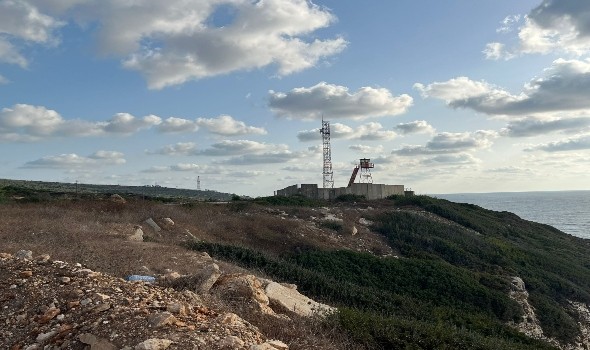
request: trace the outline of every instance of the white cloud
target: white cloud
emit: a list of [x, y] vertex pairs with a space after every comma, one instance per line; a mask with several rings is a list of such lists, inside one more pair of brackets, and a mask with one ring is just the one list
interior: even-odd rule
[[474, 81], [466, 77], [461, 77], [442, 82], [436, 82], [426, 86], [418, 83], [413, 86], [420, 91], [423, 97], [431, 97], [444, 100], [451, 108], [469, 108], [479, 112], [495, 115], [520, 115], [590, 109], [590, 101], [587, 97], [590, 93], [590, 59], [582, 60], [572, 60], [556, 59], [541, 77], [535, 78], [525, 85], [522, 92], [518, 95], [514, 95], [500, 88], [483, 81]]
[[[280, 75], [287, 75], [316, 65], [318, 61], [342, 51], [346, 46], [346, 41], [340, 38], [324, 40], [316, 39], [312, 41], [305, 40], [307, 35], [334, 22], [335, 18], [330, 12], [305, 0], [286, 1], [272, 0], [255, 2], [244, 0], [216, 1], [171, 0], [164, 2], [137, 3], [117, 2], [95, 2], [94, 6], [88, 7], [86, 13], [93, 11], [101, 15], [98, 19], [103, 25], [99, 34], [102, 50], [107, 53], [127, 56], [123, 63], [124, 67], [141, 72], [147, 79], [149, 87], [157, 89], [183, 83], [189, 80], [227, 73], [238, 70], [249, 70], [275, 64]], [[221, 5], [230, 6], [235, 14], [233, 21], [217, 28], [209, 19]]]
[[[334, 123], [330, 125], [330, 138], [337, 139], [363, 140], [366, 141], [391, 140], [398, 136], [394, 131], [388, 130], [384, 130], [383, 126], [379, 123], [373, 122], [360, 125], [355, 128], [339, 123]], [[321, 135], [318, 129], [305, 130], [297, 132], [297, 136], [300, 141], [317, 141], [322, 139]]]
[[[316, 66], [319, 62], [344, 50], [348, 43], [342, 38], [321, 39], [313, 33], [334, 23], [337, 18], [328, 10], [305, 0], [267, 0], [263, 1], [233, 0], [104, 1], [100, 0], [5, 0], [0, 3], [0, 34], [37, 43], [56, 43], [57, 39], [53, 32], [68, 22], [75, 21], [85, 28], [96, 28], [99, 50], [102, 54], [121, 58], [123, 67], [137, 71], [145, 77], [150, 88], [159, 89], [197, 79], [239, 71], [275, 66], [279, 75], [286, 75]], [[230, 22], [218, 27], [213, 19], [221, 8], [231, 8], [234, 15]]]
[[247, 126], [244, 122], [236, 120], [230, 116], [226, 115], [223, 115], [216, 118], [197, 118], [196, 124], [207, 129], [212, 133], [225, 136], [231, 136], [251, 134], [263, 135], [268, 133], [264, 128], [259, 127]]
[[64, 22], [42, 13], [34, 6], [23, 0], [5, 0], [0, 2], [0, 62], [18, 65], [24, 68], [28, 66], [28, 61], [20, 52], [20, 48], [14, 44], [18, 42], [54, 45], [59, 41], [53, 32], [58, 28], [64, 25]]
[[125, 163], [124, 154], [120, 152], [112, 151], [99, 151], [87, 157], [81, 156], [74, 153], [49, 156], [25, 163], [21, 168], [38, 168], [61, 169], [78, 169], [83, 168], [90, 169], [99, 165], [110, 165], [108, 164], [119, 165]]
[[7, 84], [10, 82], [8, 79], [1, 75], [0, 76], [0, 85]]
[[189, 132], [193, 132], [198, 130], [198, 126], [195, 121], [193, 121], [181, 118], [174, 117], [170, 117], [163, 120], [156, 128], [159, 132], [166, 133], [174, 133]]
[[109, 120], [103, 125], [103, 130], [108, 133], [125, 134], [131, 134], [143, 129], [149, 128], [153, 126], [159, 125], [162, 119], [154, 115], [150, 115], [140, 118], [134, 116], [128, 113], [117, 113]]
[[129, 135], [161, 124], [161, 118], [151, 115], [140, 117], [136, 117], [128, 113], [117, 113], [110, 120], [95, 122], [77, 119], [64, 119], [57, 111], [49, 109], [43, 106], [35, 106], [24, 104], [17, 104], [11, 107], [0, 110], [0, 141], [21, 142], [32, 142], [54, 137], [81, 137], [117, 134]]
[[282, 117], [304, 119], [320, 119], [324, 116], [326, 120], [341, 119], [362, 119], [373, 117], [393, 116], [405, 113], [413, 103], [413, 99], [408, 95], [393, 96], [389, 90], [382, 88], [362, 87], [356, 92], [350, 93], [347, 87], [321, 82], [309, 88], [296, 88], [287, 93], [270, 91], [269, 106], [275, 114]]
[[[487, 57], [493, 59], [504, 58], [512, 58], [522, 54], [546, 54], [552, 52], [561, 52], [580, 56], [590, 52], [590, 2], [581, 0], [577, 1], [543, 0], [540, 5], [533, 9], [525, 18], [524, 24], [518, 30], [518, 45], [509, 49], [502, 48], [503, 54], [495, 56], [491, 55]], [[508, 25], [501, 28], [512, 28], [515, 22], [509, 19]], [[498, 32], [510, 32], [510, 30], [501, 30]]]
[[474, 132], [454, 133], [443, 132], [435, 136], [424, 146], [405, 146], [400, 149], [395, 150], [391, 153], [403, 156], [423, 155], [436, 154], [444, 154], [459, 153], [467, 151], [488, 148], [493, 144], [492, 140], [498, 137], [498, 133], [494, 131], [483, 130], [479, 130]]
[[350, 145], [348, 148], [361, 154], [377, 154], [381, 153], [385, 150], [384, 149], [382, 145], [375, 146], [371, 146], [359, 144], [355, 145]]
[[234, 157], [216, 162], [219, 164], [240, 165], [270, 164], [283, 163], [299, 158], [300, 154], [295, 153], [288, 150], [283, 150], [279, 151], [275, 151], [256, 154], [247, 154], [239, 156]]
[[509, 60], [516, 57], [516, 54], [507, 50], [505, 44], [497, 42], [487, 43], [484, 50], [482, 51], [487, 59], [496, 60], [502, 59]]
[[145, 151], [149, 154], [168, 155], [194, 155], [198, 154], [198, 152], [196, 144], [192, 142], [180, 142], [173, 145], [167, 145], [161, 148], [154, 151]]
[[282, 152], [287, 150], [287, 145], [281, 144], [270, 144], [247, 140], [224, 140], [210, 146], [210, 147], [199, 152], [200, 155], [215, 156], [227, 156], [234, 155], [257, 154], [272, 151], [277, 151]]
[[524, 150], [529, 151], [534, 151], [539, 150], [547, 152], [559, 152], [581, 150], [590, 150], [590, 135], [583, 135], [579, 136], [549, 143], [536, 145]]
[[122, 152], [114, 151], [110, 151], [100, 150], [89, 156], [88, 158], [103, 162], [115, 164], [123, 164], [127, 162], [124, 158], [124, 154]]
[[516, 137], [527, 137], [547, 134], [553, 132], [578, 132], [582, 129], [590, 128], [590, 117], [577, 117], [557, 119], [546, 119], [530, 117], [513, 121], [512, 121], [500, 132], [503, 136]]
[[513, 31], [515, 26], [520, 20], [521, 19], [521, 15], [508, 15], [510, 16], [506, 16], [502, 22], [502, 23], [501, 27], [497, 28], [496, 32], [501, 33], [508, 33]]
[[422, 120], [417, 120], [412, 122], [406, 123], [401, 123], [395, 126], [395, 130], [404, 135], [411, 134], [434, 134], [436, 129], [427, 122], [428, 121]]
[[28, 63], [27, 59], [19, 52], [17, 48], [4, 38], [0, 37], [0, 62], [5, 63], [18, 65], [26, 69]]
[[466, 153], [459, 153], [457, 154], [447, 154], [439, 155], [422, 160], [420, 164], [427, 165], [447, 165], [452, 164], [450, 165], [465, 164], [477, 164], [482, 162], [470, 154]]

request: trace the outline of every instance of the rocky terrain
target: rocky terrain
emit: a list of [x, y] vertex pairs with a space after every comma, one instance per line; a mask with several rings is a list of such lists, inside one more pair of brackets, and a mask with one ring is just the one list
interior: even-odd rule
[[587, 349], [590, 343], [590, 278], [584, 266], [590, 266], [586, 242], [561, 233], [553, 228], [524, 221], [512, 214], [493, 212], [422, 197], [417, 200], [284, 205], [252, 201], [221, 203], [161, 203], [113, 195], [91, 199], [63, 199], [28, 202], [20, 195], [0, 205], [0, 349], [381, 349], [415, 347], [419, 349], [457, 348], [492, 349]]
[[[230, 311], [235, 311], [255, 319], [264, 319], [268, 328], [271, 324], [292, 327], [303, 319], [311, 319], [331, 313], [335, 308], [314, 301], [299, 293], [296, 285], [278, 283], [222, 261], [215, 261], [207, 253], [190, 251], [177, 244], [200, 239], [168, 217], [150, 218], [123, 223], [111, 218], [112, 211], [131, 206], [121, 196], [116, 195], [100, 204], [98, 222], [81, 222], [68, 217], [73, 211], [61, 211], [59, 219], [41, 216], [29, 225], [19, 222], [19, 230], [8, 233], [5, 225], [1, 227], [0, 281], [0, 348], [19, 349], [289, 349], [289, 345], [279, 339], [270, 339], [258, 327]], [[302, 338], [294, 341], [296, 348], [331, 348], [330, 344]], [[263, 213], [272, 219], [285, 220], [284, 213], [268, 209]], [[314, 229], [328, 241], [339, 241], [333, 234]], [[154, 277], [154, 281], [128, 281], [130, 276]], [[55, 226], [57, 221], [80, 226], [75, 229]], [[87, 225], [92, 225], [93, 237], [83, 233], [89, 229]], [[18, 246], [34, 249], [36, 254], [26, 249], [18, 250]], [[16, 215], [11, 219], [19, 221], [22, 216]], [[194, 232], [203, 232], [191, 227]]]

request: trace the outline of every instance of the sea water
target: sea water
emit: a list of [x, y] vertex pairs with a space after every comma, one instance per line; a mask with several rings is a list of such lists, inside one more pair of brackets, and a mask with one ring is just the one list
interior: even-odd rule
[[460, 203], [468, 203], [477, 205], [490, 210], [512, 212], [524, 219], [550, 225], [566, 233], [583, 238], [590, 239], [590, 191], [546, 191], [541, 192], [514, 192], [480, 193], [438, 194], [432, 196]]

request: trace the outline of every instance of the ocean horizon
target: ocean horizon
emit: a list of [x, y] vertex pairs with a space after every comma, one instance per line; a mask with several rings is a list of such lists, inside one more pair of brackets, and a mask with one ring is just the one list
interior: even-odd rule
[[550, 225], [566, 233], [583, 238], [590, 239], [590, 190], [573, 190], [571, 191], [547, 191], [513, 192], [467, 193], [437, 194], [428, 194], [431, 196], [456, 202], [474, 204], [484, 208], [496, 211], [506, 211], [511, 212], [526, 220]]

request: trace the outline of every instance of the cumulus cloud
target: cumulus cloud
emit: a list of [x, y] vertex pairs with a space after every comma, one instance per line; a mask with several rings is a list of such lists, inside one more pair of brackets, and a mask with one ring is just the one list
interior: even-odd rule
[[395, 130], [400, 133], [404, 135], [411, 134], [431, 134], [435, 133], [435, 129], [427, 121], [421, 120], [417, 120], [412, 122], [406, 123], [401, 123], [395, 126]]
[[439, 155], [422, 160], [421, 163], [423, 165], [446, 165], [453, 164], [451, 165], [464, 164], [472, 164], [481, 163], [481, 161], [470, 154], [466, 153], [460, 153], [458, 154], [447, 154]]
[[247, 154], [226, 159], [218, 161], [217, 164], [242, 165], [269, 164], [284, 163], [298, 158], [300, 155], [296, 153], [292, 152], [288, 150], [278, 151], [268, 152], [257, 154]]
[[[184, 83], [189, 80], [227, 73], [238, 70], [250, 70], [273, 64], [277, 66], [279, 75], [287, 75], [316, 65], [318, 61], [342, 51], [347, 43], [343, 38], [307, 40], [307, 35], [334, 22], [335, 18], [330, 12], [305, 0], [287, 1], [272, 0], [255, 2], [244, 0], [222, 1], [172, 0], [164, 2], [137, 3], [93, 1], [91, 6], [86, 6], [86, 15], [93, 13], [100, 14], [98, 19], [103, 25], [99, 33], [101, 47], [104, 52], [124, 56], [123, 67], [138, 71], [146, 77], [149, 87], [158, 89], [167, 86]], [[235, 14], [232, 21], [220, 27], [210, 21], [221, 5], [231, 7]]]
[[21, 168], [38, 168], [61, 169], [74, 169], [94, 167], [98, 165], [107, 165], [111, 164], [118, 165], [125, 163], [124, 154], [120, 152], [112, 151], [99, 151], [87, 157], [81, 156], [74, 153], [57, 155], [55, 156], [49, 156], [25, 163]]
[[194, 155], [198, 154], [197, 145], [192, 142], [181, 142], [171, 145], [167, 145], [161, 148], [154, 151], [145, 151], [149, 154], [166, 155]]
[[[339, 123], [334, 123], [330, 125], [330, 136], [334, 139], [345, 139], [369, 141], [390, 140], [394, 139], [397, 135], [394, 131], [384, 129], [380, 123], [370, 122], [371, 123], [362, 124], [355, 128]], [[300, 141], [318, 141], [322, 139], [319, 128], [315, 129], [299, 131], [297, 136]]]
[[239, 121], [227, 115], [223, 115], [216, 118], [197, 118], [196, 124], [207, 129], [212, 133], [224, 136], [233, 136], [251, 134], [263, 135], [268, 133], [264, 128], [259, 127], [247, 126], [243, 121]]
[[503, 136], [514, 137], [528, 137], [547, 134], [554, 132], [579, 132], [581, 129], [590, 128], [590, 117], [578, 117], [558, 119], [546, 119], [531, 117], [520, 119], [521, 120], [512, 121], [500, 132]]
[[[55, 39], [54, 30], [72, 20], [88, 28], [96, 28], [99, 50], [102, 54], [121, 58], [123, 67], [137, 71], [145, 77], [150, 88], [158, 89], [192, 80], [243, 70], [250, 70], [268, 66], [277, 67], [277, 75], [286, 75], [309, 68], [345, 49], [347, 42], [341, 37], [323, 39], [313, 33], [334, 23], [337, 19], [329, 10], [305, 0], [284, 1], [280, 0], [253, 1], [247, 0], [214, 0], [122, 1], [83, 0], [11, 0], [0, 2], [0, 32], [21, 39], [39, 43], [45, 43]], [[225, 8], [230, 8], [233, 15], [228, 22], [221, 25], [215, 23], [215, 17]]]
[[114, 151], [110, 151], [100, 150], [89, 156], [88, 158], [103, 162], [115, 164], [122, 164], [126, 163], [126, 161], [122, 152]]
[[247, 140], [224, 140], [210, 146], [210, 147], [199, 152], [198, 154], [210, 156], [225, 156], [236, 155], [253, 154], [251, 153], [259, 154], [270, 151], [286, 151], [289, 146], [282, 144], [270, 144]]
[[166, 133], [174, 133], [189, 132], [193, 132], [198, 130], [198, 126], [195, 121], [193, 121], [181, 118], [174, 117], [170, 117], [163, 120], [156, 128], [159, 132]]
[[538, 150], [548, 152], [559, 152], [581, 150], [586, 150], [590, 149], [590, 135], [583, 135], [579, 136], [549, 143], [536, 145], [524, 150], [529, 151], [534, 151]]
[[494, 139], [498, 137], [498, 133], [494, 131], [482, 130], [473, 132], [455, 133], [447, 133], [449, 132], [440, 133], [432, 138], [425, 146], [405, 146], [400, 149], [395, 150], [391, 153], [403, 156], [423, 155], [436, 154], [444, 154], [459, 153], [467, 151], [487, 148], [491, 146]]
[[316, 85], [308, 88], [296, 88], [286, 93], [270, 91], [269, 106], [277, 116], [301, 119], [321, 119], [324, 115], [328, 120], [339, 119], [362, 119], [373, 117], [393, 116], [405, 113], [413, 103], [413, 99], [408, 95], [393, 96], [389, 90], [382, 88], [362, 87], [357, 92], [351, 93], [347, 87], [320, 82]]
[[58, 40], [54, 33], [55, 30], [64, 25], [64, 22], [40, 12], [37, 8], [27, 1], [19, 0], [8, 0], [0, 2], [0, 62], [18, 65], [25, 68], [28, 64], [28, 61], [20, 52], [19, 48], [13, 42], [20, 42], [50, 45], [57, 43]]
[[153, 126], [161, 124], [161, 119], [157, 116], [153, 115], [149, 115], [144, 117], [139, 118], [132, 115], [128, 113], [116, 113], [112, 118], [102, 125], [103, 129], [105, 132], [121, 134], [130, 134], [139, 131], [139, 130], [149, 128]]
[[54, 137], [81, 137], [107, 135], [109, 134], [128, 135], [153, 127], [162, 132], [179, 132], [182, 128], [197, 129], [196, 124], [191, 126], [185, 123], [183, 118], [169, 118], [163, 121], [160, 117], [153, 115], [141, 117], [136, 117], [128, 113], [118, 113], [106, 121], [90, 121], [78, 119], [64, 119], [57, 111], [41, 106], [36, 106], [24, 104], [17, 104], [9, 108], [0, 109], [0, 142], [32, 142]]
[[582, 60], [573, 60], [557, 59], [552, 64], [540, 77], [535, 78], [525, 85], [522, 92], [517, 96], [484, 81], [475, 81], [465, 77], [459, 77], [443, 82], [435, 82], [425, 86], [418, 83], [413, 86], [422, 93], [422, 97], [431, 97], [443, 100], [452, 108], [469, 108], [479, 112], [495, 115], [523, 115], [537, 113], [542, 113], [581, 110], [590, 108], [590, 101], [587, 97], [590, 93], [590, 59]]
[[382, 153], [384, 149], [382, 145], [375, 146], [371, 146], [359, 144], [355, 145], [350, 145], [348, 148], [359, 153], [364, 154], [377, 154]]
[[[518, 45], [508, 49], [502, 45], [501, 50], [498, 55], [486, 56], [491, 59], [512, 58], [522, 54], [546, 54], [550, 52], [560, 52], [577, 55], [583, 55], [590, 52], [590, 2], [584, 1], [543, 0], [540, 5], [531, 10], [529, 14], [524, 18], [524, 24], [518, 30]], [[501, 27], [512, 28], [516, 21], [509, 20], [508, 26]], [[499, 32], [508, 32], [511, 30], [501, 31]]]

